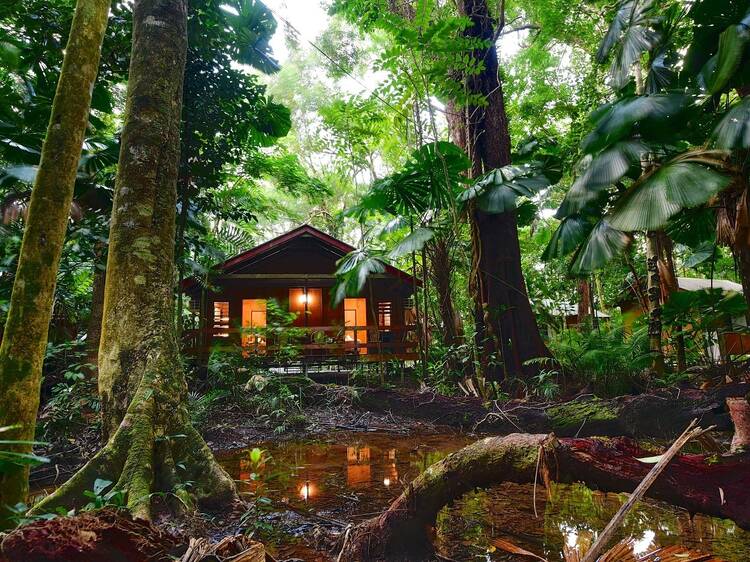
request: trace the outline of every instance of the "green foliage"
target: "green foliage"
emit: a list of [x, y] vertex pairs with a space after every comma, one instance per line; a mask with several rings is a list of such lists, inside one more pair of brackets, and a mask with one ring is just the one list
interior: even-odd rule
[[125, 507], [126, 503], [126, 496], [124, 492], [113, 488], [108, 492], [104, 492], [113, 485], [113, 482], [105, 479], [97, 478], [94, 482], [92, 489], [84, 491], [84, 496], [91, 500], [80, 511], [90, 511], [107, 507], [114, 507], [118, 508]]
[[572, 329], [562, 330], [549, 341], [550, 349], [566, 373], [570, 373], [578, 382], [592, 386], [593, 390], [599, 395], [618, 395], [632, 392], [637, 387], [639, 377], [650, 361], [648, 350], [646, 327], [637, 327], [632, 335], [628, 335], [619, 319], [613, 319], [611, 323], [605, 323], [599, 330], [583, 331]]
[[[6, 472], [20, 466], [34, 466], [50, 462], [48, 458], [31, 453], [21, 453], [11, 450], [15, 445], [42, 445], [45, 443], [13, 440], [4, 439], [0, 439], [0, 473]], [[17, 426], [8, 426], [4, 427], [0, 427], [0, 436], [4, 433], [17, 428]]]

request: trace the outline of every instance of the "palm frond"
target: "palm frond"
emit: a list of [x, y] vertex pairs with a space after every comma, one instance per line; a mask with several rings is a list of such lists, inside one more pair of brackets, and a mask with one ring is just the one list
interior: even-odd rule
[[620, 199], [609, 216], [609, 222], [615, 228], [626, 231], [643, 230], [655, 230], [663, 227], [673, 215], [683, 209], [696, 207], [705, 203], [728, 185], [730, 181], [728, 177], [713, 170], [700, 163], [682, 160], [675, 162], [667, 163], [632, 185]]
[[713, 132], [711, 139], [714, 146], [721, 149], [731, 150], [733, 149], [750, 148], [750, 96], [744, 98], [741, 102], [733, 107], [721, 120]]
[[625, 233], [612, 227], [606, 220], [602, 219], [592, 229], [575, 254], [571, 266], [571, 272], [581, 275], [591, 272], [601, 267], [622, 251], [627, 246], [629, 239]]

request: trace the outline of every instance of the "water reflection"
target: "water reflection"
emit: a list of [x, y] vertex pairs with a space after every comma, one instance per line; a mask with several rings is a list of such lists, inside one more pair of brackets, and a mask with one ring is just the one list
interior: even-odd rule
[[[396, 437], [384, 434], [339, 434], [324, 442], [291, 442], [263, 446], [265, 463], [253, 464], [244, 450], [221, 461], [233, 477], [241, 481], [241, 491], [273, 499], [276, 510], [283, 512], [283, 503], [343, 522], [359, 521], [381, 511], [399, 494], [408, 482], [433, 463], [473, 440], [459, 435], [438, 435], [419, 437]], [[489, 490], [470, 493], [440, 513], [436, 527], [436, 545], [441, 555], [457, 560], [521, 560], [491, 547], [491, 539], [502, 538], [544, 556], [551, 562], [562, 561], [565, 549], [582, 549], [590, 545], [625, 499], [625, 495], [605, 494], [577, 485], [554, 485], [548, 496], [537, 491], [538, 520], [534, 516], [531, 485], [504, 484]], [[645, 552], [656, 545], [683, 544], [697, 550], [710, 551], [730, 562], [750, 561], [750, 533], [743, 531], [730, 522], [701, 516], [690, 517], [686, 512], [661, 503], [647, 502], [637, 505], [625, 522], [620, 535], [635, 538], [637, 552]], [[308, 560], [329, 560], [326, 556], [301, 547], [286, 539], [280, 542], [276, 554]]]

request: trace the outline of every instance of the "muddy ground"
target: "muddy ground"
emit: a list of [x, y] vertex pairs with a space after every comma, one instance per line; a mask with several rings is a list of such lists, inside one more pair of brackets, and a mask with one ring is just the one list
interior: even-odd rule
[[[561, 435], [624, 435], [667, 438], [677, 433], [695, 416], [722, 429], [732, 429], [723, 401], [727, 395], [746, 395], [748, 386], [722, 387], [706, 392], [693, 389], [674, 389], [656, 394], [601, 400], [590, 395], [582, 395], [564, 403], [544, 404], [519, 401], [485, 404], [473, 397], [448, 397], [429, 392], [417, 392], [413, 390], [357, 389], [332, 385], [309, 384], [300, 396], [301, 407], [291, 407], [273, 414], [248, 407], [248, 403], [228, 398], [214, 403], [198, 425], [210, 448], [219, 455], [263, 443], [330, 439], [343, 432], [425, 436], [458, 432], [472, 438], [488, 434], [503, 434], [513, 432], [555, 432]], [[346, 521], [330, 520], [313, 513], [285, 510], [253, 511], [254, 507], [238, 506], [231, 511], [197, 516], [175, 522], [166, 510], [154, 520], [159, 529], [185, 537], [206, 536], [216, 539], [247, 530], [249, 519], [257, 526], [258, 520], [276, 532], [301, 537], [306, 547], [305, 560], [324, 560], [326, 551], [336, 548], [336, 537], [344, 531]], [[70, 436], [56, 440], [38, 452], [51, 458], [51, 463], [36, 468], [32, 474], [32, 486], [40, 494], [62, 483], [99, 448], [100, 435], [94, 426]]]

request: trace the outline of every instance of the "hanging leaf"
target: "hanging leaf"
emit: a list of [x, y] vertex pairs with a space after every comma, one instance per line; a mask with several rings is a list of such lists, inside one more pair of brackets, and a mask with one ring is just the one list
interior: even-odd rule
[[623, 141], [615, 144], [593, 157], [589, 156], [585, 157], [583, 162], [584, 170], [575, 181], [569, 190], [556, 214], [558, 219], [581, 211], [584, 207], [597, 199], [603, 191], [622, 179], [630, 171], [636, 167], [640, 168], [641, 157], [648, 149], [643, 143], [636, 141]]
[[391, 259], [395, 259], [412, 253], [421, 251], [424, 247], [425, 243], [433, 238], [435, 233], [432, 229], [421, 227], [416, 229], [398, 243], [396, 247], [391, 250], [387, 256]]
[[673, 215], [685, 208], [696, 207], [705, 203], [729, 184], [729, 178], [703, 165], [694, 162], [681, 161], [662, 165], [658, 170], [632, 185], [619, 201], [607, 220], [615, 228], [626, 231], [643, 230], [655, 230], [663, 227]]
[[572, 215], [563, 219], [550, 240], [542, 255], [542, 261], [550, 261], [551, 259], [564, 257], [574, 251], [585, 238], [591, 227], [590, 223], [583, 217], [579, 215]]
[[708, 63], [708, 69], [703, 72], [709, 93], [714, 94], [721, 92], [729, 85], [730, 81], [735, 75], [745, 54], [750, 37], [750, 13], [748, 13], [739, 24], [730, 26], [720, 34], [718, 51]]
[[338, 268], [336, 272], [337, 280], [334, 287], [332, 300], [334, 306], [340, 304], [346, 296], [355, 296], [359, 294], [364, 287], [368, 277], [373, 274], [382, 273], [385, 269], [385, 263], [380, 255], [372, 255], [370, 252], [360, 249], [351, 252], [339, 260], [337, 264]]
[[601, 267], [618, 254], [626, 247], [629, 239], [623, 232], [612, 227], [604, 218], [596, 224], [574, 256], [570, 271], [576, 274], [584, 274], [589, 273]]
[[587, 153], [595, 153], [629, 136], [633, 133], [645, 128], [663, 131], [664, 126], [684, 114], [693, 103], [692, 97], [679, 93], [669, 93], [643, 96], [634, 96], [626, 97], [614, 103], [603, 106], [592, 114], [591, 118], [594, 124], [594, 130], [586, 136], [582, 144], [583, 151]]
[[713, 132], [712, 137], [713, 143], [717, 148], [731, 150], [745, 148], [750, 148], [750, 96], [743, 99], [740, 103], [732, 108], [721, 120]]

